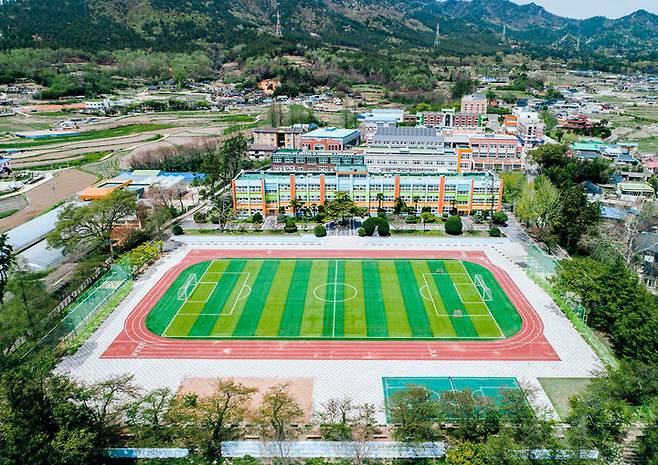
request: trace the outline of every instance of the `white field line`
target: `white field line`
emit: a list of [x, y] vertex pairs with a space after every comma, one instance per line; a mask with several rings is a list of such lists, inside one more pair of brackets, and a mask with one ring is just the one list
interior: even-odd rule
[[[485, 306], [489, 314], [489, 315], [496, 325], [497, 328], [500, 334], [500, 337], [503, 338], [504, 334], [498, 323], [491, 312], [491, 311], [487, 303], [482, 299], [482, 302]], [[473, 280], [461, 261], [459, 261], [460, 265], [464, 270], [469, 277], [469, 279], [476, 290], [476, 294], [477, 292], [477, 288]], [[460, 293], [460, 299], [461, 297], [463, 301], [463, 299]], [[454, 283], [453, 282], [453, 286], [457, 289], [454, 285]], [[459, 292], [458, 289], [457, 292]]]
[[[436, 316], [438, 317], [440, 316], [438, 310], [437, 306], [433, 298], [433, 296], [428, 282], [426, 278], [427, 273], [423, 273], [423, 277], [425, 284], [425, 286], [427, 290], [435, 312]], [[447, 316], [449, 315], [444, 315]]]
[[[171, 319], [164, 331], [163, 330], [162, 336], [166, 336], [166, 334], [173, 322], [177, 317], [180, 311], [187, 302], [187, 299], [181, 303], [175, 314]], [[198, 279], [196, 284], [195, 285], [195, 286], [190, 294], [190, 296], [193, 294], [199, 284], [203, 279], [208, 270], [212, 265], [215, 261], [211, 261], [206, 269], [205, 269], [203, 275], [202, 273], [201, 279]]]
[[333, 310], [332, 333], [332, 337], [335, 337], [336, 315], [337, 293], [337, 286], [338, 264], [338, 260], [336, 260], [334, 279], [334, 287]]

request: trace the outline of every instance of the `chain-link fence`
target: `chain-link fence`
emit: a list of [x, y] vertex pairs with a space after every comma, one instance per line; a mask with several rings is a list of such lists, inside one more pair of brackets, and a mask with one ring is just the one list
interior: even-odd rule
[[559, 263], [556, 258], [546, 253], [534, 244], [530, 244], [528, 252], [528, 265], [534, 273], [546, 279], [556, 273]]
[[128, 282], [132, 279], [129, 262], [123, 261], [114, 265], [93, 284], [77, 297], [65, 310], [65, 316], [53, 327], [39, 341], [26, 355], [33, 351], [54, 350], [63, 342], [76, 336], [78, 330], [84, 327], [85, 323]]

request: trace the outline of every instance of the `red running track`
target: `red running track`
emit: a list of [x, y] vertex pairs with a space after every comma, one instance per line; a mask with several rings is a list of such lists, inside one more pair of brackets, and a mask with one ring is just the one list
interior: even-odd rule
[[[543, 334], [543, 324], [539, 316], [507, 273], [492, 264], [483, 251], [415, 251], [315, 250], [248, 250], [193, 250], [178, 264], [169, 270], [133, 310], [126, 320], [122, 331], [101, 356], [104, 358], [159, 358], [182, 359], [315, 359], [362, 360], [513, 360], [560, 361], [559, 357]], [[516, 308], [523, 320], [521, 330], [515, 335], [504, 340], [488, 341], [405, 341], [277, 340], [185, 340], [162, 337], [151, 333], [145, 326], [145, 317], [182, 271], [190, 265], [216, 258], [414, 258], [458, 259], [472, 261], [488, 268], [494, 275]]]

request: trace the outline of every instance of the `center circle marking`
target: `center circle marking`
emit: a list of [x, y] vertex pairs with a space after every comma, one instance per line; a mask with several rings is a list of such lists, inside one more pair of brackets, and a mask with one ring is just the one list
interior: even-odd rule
[[[349, 301], [354, 299], [358, 294], [358, 290], [353, 286], [348, 284], [342, 283], [327, 283], [318, 286], [314, 288], [313, 293], [314, 297], [319, 300], [325, 302], [336, 303], [340, 303]], [[343, 294], [345, 298], [341, 299], [333, 299], [334, 291], [334, 287], [338, 288], [341, 287], [344, 289]], [[324, 288], [327, 288], [327, 292], [329, 295], [322, 296], [318, 295], [319, 291]], [[351, 295], [347, 296], [349, 292]]]

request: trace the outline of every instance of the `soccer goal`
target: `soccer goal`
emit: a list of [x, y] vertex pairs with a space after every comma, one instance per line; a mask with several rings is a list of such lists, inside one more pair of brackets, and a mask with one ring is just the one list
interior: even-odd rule
[[487, 302], [493, 300], [492, 293], [491, 289], [487, 286], [483, 279], [481, 275], [477, 274], [474, 277], [474, 282], [475, 286], [479, 293], [483, 301]]
[[178, 300], [183, 301], [187, 299], [197, 285], [198, 281], [196, 274], [192, 273], [187, 278], [185, 282], [178, 290]]

